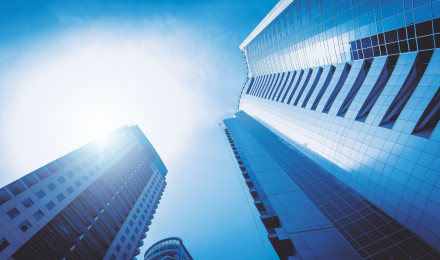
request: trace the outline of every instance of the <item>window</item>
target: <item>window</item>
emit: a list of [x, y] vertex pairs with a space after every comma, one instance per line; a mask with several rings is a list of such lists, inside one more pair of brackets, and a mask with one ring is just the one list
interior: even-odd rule
[[346, 63], [341, 75], [338, 81], [325, 106], [322, 112], [324, 113], [328, 113], [332, 106], [332, 105], [340, 91], [346, 80], [348, 75], [351, 68], [351, 65], [347, 63]]
[[432, 55], [433, 51], [425, 51], [423, 52], [419, 52], [411, 69], [401, 88], [392, 102], [379, 125], [386, 128], [392, 128], [398, 117], [411, 96], [420, 81]]
[[7, 215], [12, 219], [19, 215], [21, 213], [17, 210], [19, 209], [16, 209], [15, 207], [13, 208], [7, 212]]
[[305, 108], [308, 102], [308, 101], [313, 93], [314, 89], [315, 91], [316, 86], [318, 83], [322, 74], [323, 70], [323, 68], [321, 67], [319, 67], [317, 74], [313, 83], [312, 84], [312, 85], [304, 100], [302, 105], [300, 106], [303, 108]]
[[24, 232], [25, 232], [32, 226], [27, 220], [25, 221], [19, 225], [19, 228]]
[[56, 187], [54, 183], [49, 183], [51, 184], [47, 185], [48, 189], [51, 191], [53, 191]]
[[24, 191], [26, 189], [24, 185], [22, 184], [20, 180], [18, 180], [12, 183], [7, 186], [9, 190], [10, 191], [15, 195], [17, 195]]
[[75, 184], [77, 187], [81, 186], [81, 180], [80, 182], [79, 180], [75, 182]]
[[287, 104], [290, 104], [293, 97], [299, 85], [301, 80], [302, 80], [302, 77], [304, 73], [304, 70], [301, 70], [300, 74], [294, 88], [293, 89], [293, 90], [290, 95], [289, 100], [288, 98]]
[[72, 173], [74, 172], [71, 171], [67, 172], [67, 176], [70, 178], [72, 178], [74, 174]]
[[254, 82], [254, 78], [249, 79], [251, 80], [248, 88], [246, 94], [250, 94], [249, 93], [252, 87]]
[[126, 247], [128, 251], [129, 250], [130, 250], [132, 246], [131, 245], [129, 242]]
[[134, 223], [132, 222], [134, 221], [130, 221], [129, 224], [131, 226], [133, 226]]
[[96, 175], [95, 174], [95, 172], [93, 170], [89, 172], [90, 176]]
[[324, 83], [320, 90], [311, 107], [311, 110], [316, 110], [317, 107], [328, 86], [330, 83], [335, 71], [335, 67], [331, 65], [330, 70]]
[[312, 73], [313, 71], [313, 69], [309, 69], [308, 73], [306, 77], [306, 79], [302, 87], [299, 92], [297, 97], [294, 103], [294, 106], [298, 106], [297, 105], [305, 89], [306, 88], [309, 81]]
[[135, 238], [135, 237], [133, 234], [130, 239], [132, 239], [130, 240], [134, 242]]
[[118, 252], [120, 252], [121, 246], [118, 244], [117, 243], [116, 250]]
[[356, 118], [357, 122], [358, 121], [364, 122], [369, 114], [372, 108], [382, 92], [392, 73], [396, 64], [398, 59], [398, 55], [394, 55], [389, 57], [388, 57], [387, 61], [374, 86], [361, 108]]
[[65, 198], [64, 194], [61, 193], [57, 195], [57, 198], [59, 202], [63, 201]]
[[87, 175], [85, 175], [81, 178], [85, 181], [87, 181], [89, 179]]
[[39, 210], [32, 215], [34, 216], [36, 220], [40, 220], [44, 215], [44, 213], [40, 210]]
[[[295, 71], [294, 71], [292, 76], [289, 81], [288, 86], [284, 94], [282, 100], [281, 98], [281, 103], [284, 103], [284, 99], [285, 100], [290, 89], [292, 85], [294, 80], [296, 77], [297, 72]], [[278, 101], [281, 96], [282, 92], [281, 92], [279, 97], [277, 99], [277, 103]]]
[[31, 198], [28, 198], [26, 199], [22, 202], [25, 207], [28, 208], [34, 204], [34, 203]]
[[139, 228], [135, 228], [135, 233], [138, 234], [139, 230], [140, 232]]
[[41, 199], [46, 196], [46, 193], [42, 190], [41, 190], [37, 192], [36, 195], [39, 199]]
[[440, 119], [440, 88], [439, 88], [430, 102], [417, 123], [412, 133], [413, 134], [417, 135], [422, 137], [429, 138], [433, 131], [437, 125]]
[[130, 228], [126, 228], [125, 231], [126, 234], [128, 234], [130, 230], [128, 229]]
[[344, 117], [353, 100], [360, 88], [366, 77], [368, 72], [371, 65], [370, 61], [365, 60], [359, 73], [351, 89], [347, 95], [340, 108], [337, 114], [337, 116], [339, 116]]
[[125, 236], [121, 236], [121, 241], [124, 242], [125, 242], [126, 239]]
[[4, 238], [1, 238], [0, 241], [0, 252], [4, 250], [5, 248], [9, 246], [10, 243]]
[[50, 210], [54, 208], [55, 206], [55, 205], [51, 200], [50, 202], [46, 204], [46, 208]]
[[73, 193], [74, 189], [70, 186], [69, 187], [68, 186], [66, 190], [69, 194]]
[[32, 173], [27, 175], [22, 178], [23, 182], [29, 187], [31, 187], [37, 183], [38, 181], [36, 177], [35, 177]]
[[58, 178], [58, 182], [61, 184], [65, 182], [67, 180], [63, 177], [59, 177], [61, 178]]
[[80, 172], [81, 171], [81, 167], [77, 166], [75, 169], [76, 172]]

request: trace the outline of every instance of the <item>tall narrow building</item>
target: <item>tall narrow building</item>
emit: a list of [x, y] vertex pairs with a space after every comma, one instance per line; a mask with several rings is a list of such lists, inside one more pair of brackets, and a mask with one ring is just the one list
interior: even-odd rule
[[235, 117], [224, 121], [225, 131], [275, 249], [282, 259], [350, 259], [363, 258], [384, 259], [440, 259], [440, 129], [438, 125], [440, 115], [440, 2], [431, 0], [357, 1], [281, 0], [240, 46], [248, 65], [248, 76], [241, 93]]
[[139, 253], [150, 224], [166, 185], [165, 179], [167, 170], [158, 154], [138, 126], [125, 126], [116, 130], [104, 141], [94, 141], [32, 172], [0, 189], [0, 259], [131, 259]]

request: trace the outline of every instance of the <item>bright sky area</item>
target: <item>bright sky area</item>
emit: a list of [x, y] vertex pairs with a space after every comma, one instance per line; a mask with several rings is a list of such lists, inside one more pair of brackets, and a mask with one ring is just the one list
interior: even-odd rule
[[274, 0], [248, 1], [242, 0], [194, 1], [0, 1], [0, 187], [122, 125], [138, 124], [155, 147], [169, 170], [165, 192], [147, 236], [139, 260], [150, 244], [169, 236], [179, 236], [195, 259], [277, 259], [251, 201], [250, 202], [264, 241], [263, 245], [245, 196], [236, 171], [219, 124], [222, 119], [232, 116], [236, 109], [238, 97], [246, 76], [246, 66], [238, 46], [278, 1]]

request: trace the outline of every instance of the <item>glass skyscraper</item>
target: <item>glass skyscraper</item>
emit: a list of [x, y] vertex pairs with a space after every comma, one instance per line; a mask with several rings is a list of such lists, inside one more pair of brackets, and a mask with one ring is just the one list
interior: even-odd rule
[[165, 179], [167, 170], [158, 154], [138, 126], [125, 126], [114, 131], [106, 141], [94, 141], [32, 172], [0, 189], [0, 259], [131, 259], [139, 253], [150, 224], [166, 185]]
[[440, 129], [437, 125], [440, 119], [440, 31], [440, 1], [422, 0], [336, 1], [292, 0], [279, 2], [239, 47], [245, 55], [248, 68], [248, 76], [241, 93], [236, 117], [224, 120], [225, 131], [274, 248], [282, 259], [350, 259], [363, 258], [384, 259], [440, 259]]
[[163, 239], [157, 242], [150, 247], [146, 252], [144, 256], [144, 260], [193, 260], [193, 259], [183, 244], [183, 242], [180, 238], [174, 237], [168, 237], [170, 238]]

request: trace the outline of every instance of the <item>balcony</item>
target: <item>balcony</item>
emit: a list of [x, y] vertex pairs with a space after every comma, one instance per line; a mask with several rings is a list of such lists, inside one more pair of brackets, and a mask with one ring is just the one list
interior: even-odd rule
[[267, 229], [274, 228], [278, 228], [281, 226], [280, 221], [278, 217], [275, 213], [276, 212], [266, 212], [261, 215], [260, 218]]
[[254, 202], [255, 205], [260, 213], [265, 212], [266, 210], [266, 209], [263, 203], [260, 199], [256, 199]]
[[136, 256], [140, 254], [140, 249], [138, 248], [137, 247], [133, 254], [133, 256]]
[[143, 240], [139, 240], [138, 244], [137, 242], [137, 247], [139, 248], [143, 246], [144, 245], [144, 241]]

